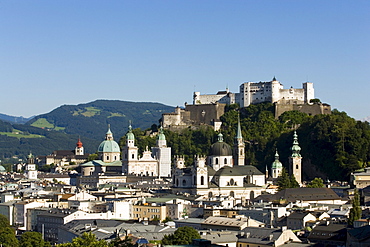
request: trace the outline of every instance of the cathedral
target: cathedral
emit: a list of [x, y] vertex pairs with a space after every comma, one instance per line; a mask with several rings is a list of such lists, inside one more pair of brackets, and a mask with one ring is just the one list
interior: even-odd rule
[[240, 121], [238, 121], [238, 127], [233, 148], [228, 144], [223, 141], [223, 136], [220, 132], [218, 136], [218, 141], [210, 147], [210, 153], [208, 157], [200, 156], [195, 156], [193, 167], [185, 167], [185, 161], [183, 157], [179, 156], [175, 157], [175, 164], [173, 172], [173, 193], [187, 193], [195, 195], [201, 195], [207, 198], [220, 197], [231, 197], [237, 199], [244, 199], [249, 200], [261, 194], [264, 189], [265, 183], [265, 175], [254, 166], [245, 164], [244, 143], [241, 132]]
[[162, 127], [161, 127], [157, 136], [156, 147], [153, 147], [150, 152], [147, 147], [140, 158], [138, 155], [138, 148], [135, 144], [135, 137], [132, 131], [132, 128], [130, 124], [128, 133], [126, 135], [126, 145], [122, 149], [122, 170], [123, 174], [128, 175], [144, 176], [165, 177], [171, 177], [171, 148], [167, 146], [166, 139]]

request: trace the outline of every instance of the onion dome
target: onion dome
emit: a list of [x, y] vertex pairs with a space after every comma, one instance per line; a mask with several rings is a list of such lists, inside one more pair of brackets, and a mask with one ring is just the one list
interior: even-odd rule
[[129, 130], [127, 134], [126, 135], [127, 140], [134, 140], [135, 138], [134, 134], [132, 132], [132, 127], [130, 123], [129, 128]]
[[296, 131], [294, 131], [293, 140], [293, 146], [291, 147], [292, 153], [292, 157], [301, 157], [300, 153], [301, 149], [298, 142], [298, 137]]
[[83, 143], [81, 142], [80, 138], [78, 138], [78, 142], [76, 144], [77, 148], [81, 148], [83, 145]]
[[218, 136], [218, 141], [211, 146], [211, 151], [210, 149], [211, 155], [216, 156], [231, 156], [232, 154], [232, 150], [229, 144], [223, 142], [223, 135], [220, 133]]
[[279, 160], [279, 155], [277, 151], [277, 149], [275, 155], [275, 160], [272, 164], [272, 168], [274, 169], [281, 168], [283, 167], [281, 162]]
[[158, 137], [157, 135], [157, 140], [166, 140], [163, 129], [163, 128], [161, 125], [159, 132]]
[[118, 143], [113, 140], [113, 135], [109, 127], [108, 130], [106, 134], [105, 140], [100, 144], [98, 148], [98, 152], [110, 153], [115, 152], [120, 152], [120, 149]]

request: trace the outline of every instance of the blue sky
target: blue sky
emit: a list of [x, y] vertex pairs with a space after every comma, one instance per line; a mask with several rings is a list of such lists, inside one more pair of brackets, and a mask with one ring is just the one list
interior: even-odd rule
[[360, 119], [370, 115], [369, 97], [370, 89], [370, 1], [327, 1], [323, 0], [261, 1], [212, 0], [156, 1], [96, 1], [92, 0], [80, 1], [73, 0], [15, 1], [8, 0], [0, 2], [0, 80], [1, 86], [0, 113], [28, 117], [48, 112], [64, 104], [86, 103], [98, 99], [112, 99], [134, 101], [158, 102], [174, 106], [183, 106], [185, 101], [191, 103], [193, 91], [210, 94], [229, 87], [230, 91], [237, 92], [240, 84], [247, 81], [269, 81], [275, 76], [287, 89], [291, 86], [298, 88], [307, 80], [314, 83], [316, 97], [355, 118]]

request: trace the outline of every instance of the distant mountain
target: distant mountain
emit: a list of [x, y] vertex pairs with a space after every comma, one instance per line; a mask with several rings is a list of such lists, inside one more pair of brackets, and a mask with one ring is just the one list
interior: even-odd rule
[[175, 108], [160, 103], [142, 102], [131, 102], [115, 100], [98, 100], [90, 103], [75, 105], [64, 105], [57, 108], [49, 113], [36, 116], [25, 124], [40, 128], [56, 130], [68, 134], [78, 135], [101, 141], [105, 136], [109, 123], [116, 141], [127, 132], [130, 120], [133, 128], [138, 128], [145, 129], [150, 128], [152, 124], [158, 124], [163, 113], [173, 112]]
[[4, 114], [1, 114], [0, 112], [0, 120], [12, 123], [23, 124], [27, 122], [33, 118], [34, 117], [26, 118], [22, 117], [22, 116], [20, 117], [12, 116]]
[[[24, 160], [30, 152], [35, 155], [46, 155], [50, 154], [55, 150], [74, 150], [79, 136], [75, 135], [67, 134], [56, 131], [39, 128], [22, 124], [13, 124], [6, 122], [0, 120], [0, 160], [15, 157], [20, 158]], [[83, 137], [81, 137], [86, 153], [95, 153], [100, 142], [96, 140]]]

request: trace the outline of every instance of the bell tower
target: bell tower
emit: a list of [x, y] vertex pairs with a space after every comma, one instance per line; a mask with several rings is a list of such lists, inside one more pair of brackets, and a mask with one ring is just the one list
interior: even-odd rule
[[296, 131], [294, 131], [293, 140], [293, 145], [291, 148], [292, 154], [289, 158], [290, 168], [290, 173], [294, 176], [296, 180], [300, 185], [302, 184], [301, 165], [302, 158], [300, 153], [301, 149], [298, 142], [298, 137]]

